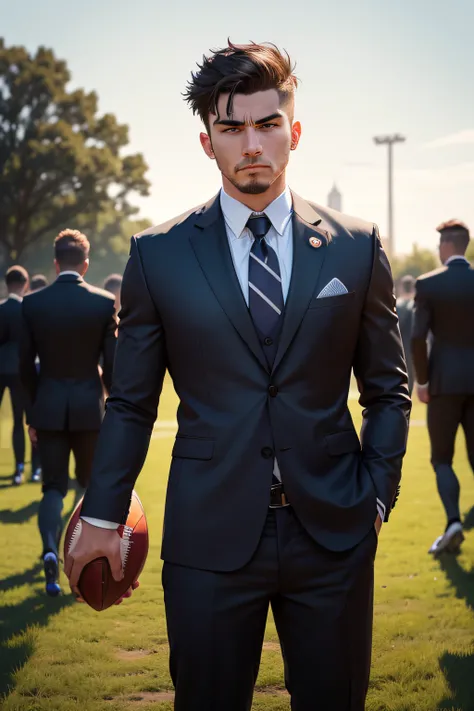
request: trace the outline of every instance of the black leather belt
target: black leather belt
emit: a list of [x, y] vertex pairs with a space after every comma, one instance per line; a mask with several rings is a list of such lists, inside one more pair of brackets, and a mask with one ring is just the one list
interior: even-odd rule
[[283, 484], [279, 483], [271, 486], [270, 495], [270, 501], [269, 508], [273, 509], [278, 508], [286, 507], [290, 505], [287, 499], [284, 489]]

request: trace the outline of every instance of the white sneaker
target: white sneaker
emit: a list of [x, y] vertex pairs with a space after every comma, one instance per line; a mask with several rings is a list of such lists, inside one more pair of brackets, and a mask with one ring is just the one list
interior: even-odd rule
[[436, 539], [429, 550], [429, 553], [436, 557], [444, 552], [449, 553], [455, 553], [459, 552], [460, 547], [464, 539], [462, 524], [459, 522], [454, 522], [449, 526], [444, 534]]

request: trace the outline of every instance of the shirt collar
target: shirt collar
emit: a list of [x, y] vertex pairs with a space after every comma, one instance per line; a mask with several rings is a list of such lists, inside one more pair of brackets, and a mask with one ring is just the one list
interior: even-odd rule
[[[245, 205], [229, 195], [222, 189], [220, 193], [220, 202], [225, 221], [232, 231], [236, 238], [240, 238], [253, 211]], [[291, 192], [287, 186], [285, 189], [264, 211], [275, 230], [281, 237], [293, 211]]]
[[66, 271], [61, 271], [58, 276], [58, 278], [64, 275], [72, 275], [82, 279], [82, 277], [78, 272], [71, 270], [64, 270]]
[[8, 296], [9, 299], [13, 299], [21, 303], [23, 300], [24, 299], [20, 296], [14, 293], [10, 293]]
[[469, 262], [465, 257], [464, 255], [453, 255], [447, 259], [443, 265], [447, 266], [453, 261], [457, 260], [461, 260], [469, 264]]

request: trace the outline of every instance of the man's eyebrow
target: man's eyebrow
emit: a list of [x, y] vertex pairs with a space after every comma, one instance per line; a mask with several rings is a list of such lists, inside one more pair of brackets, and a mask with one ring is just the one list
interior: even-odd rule
[[[246, 121], [239, 121], [227, 119], [217, 119], [214, 121], [214, 125], [219, 125], [231, 127], [240, 127], [246, 125]], [[260, 125], [276, 119], [282, 118], [282, 115], [279, 113], [275, 113], [251, 123], [254, 125]]]

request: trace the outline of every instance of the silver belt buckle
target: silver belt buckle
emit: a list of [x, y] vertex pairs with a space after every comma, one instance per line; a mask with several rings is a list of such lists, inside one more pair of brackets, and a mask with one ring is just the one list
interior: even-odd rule
[[[273, 505], [271, 503], [269, 506], [270, 509], [275, 509], [284, 508], [290, 506], [290, 504], [287, 500], [285, 492], [283, 491], [281, 495], [282, 504]], [[275, 485], [271, 485], [271, 491], [272, 491], [279, 488], [283, 485], [279, 484]]]

